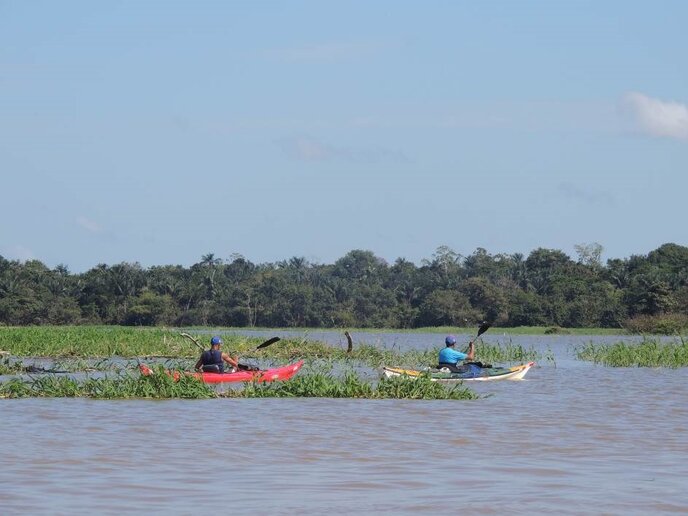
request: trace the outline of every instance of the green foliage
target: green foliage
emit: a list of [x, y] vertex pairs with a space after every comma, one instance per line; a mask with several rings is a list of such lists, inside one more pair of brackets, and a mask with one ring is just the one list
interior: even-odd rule
[[391, 378], [385, 378], [381, 380], [377, 386], [378, 397], [383, 398], [406, 399], [476, 399], [478, 396], [471, 390], [459, 384], [457, 385], [447, 386], [431, 381], [427, 376], [420, 376], [419, 378], [411, 380], [403, 377]]
[[0, 383], [0, 398], [53, 397], [84, 397], [102, 399], [142, 398], [149, 399], [183, 398], [190, 399], [214, 398], [218, 396], [248, 398], [285, 397], [363, 398], [370, 399], [473, 399], [477, 397], [472, 391], [459, 385], [449, 388], [423, 377], [416, 380], [404, 378], [384, 379], [376, 384], [371, 384], [349, 370], [340, 378], [324, 372], [315, 372], [298, 376], [286, 382], [262, 383], [246, 383], [242, 388], [229, 390], [221, 394], [192, 376], [181, 375], [177, 381], [163, 371], [162, 366], [158, 366], [152, 375], [125, 376], [79, 379], [69, 377], [49, 375], [32, 378], [28, 381], [14, 379]]
[[419, 323], [425, 326], [439, 326], [443, 325], [452, 326], [458, 326], [462, 324], [467, 320], [480, 320], [481, 315], [478, 310], [473, 308], [468, 298], [461, 293], [449, 290], [435, 290], [427, 296], [420, 308]]
[[135, 299], [132, 305], [128, 309], [124, 323], [128, 325], [147, 326], [155, 326], [169, 320], [174, 320], [177, 312], [177, 308], [171, 296], [166, 294], [162, 295], [148, 291], [144, 291]]
[[688, 366], [688, 342], [683, 338], [676, 339], [672, 342], [663, 342], [658, 339], [644, 338], [642, 342], [638, 343], [619, 342], [612, 344], [595, 344], [591, 342], [577, 350], [577, 355], [579, 359], [614, 367], [670, 367], [675, 368]]
[[263, 384], [247, 384], [243, 391], [230, 391], [229, 396], [254, 398], [275, 397], [308, 397], [341, 398], [394, 399], [474, 399], [478, 396], [472, 391], [459, 385], [450, 387], [431, 381], [428, 377], [421, 377], [417, 379], [403, 378], [382, 379], [375, 385], [370, 384], [351, 372], [345, 373], [342, 379], [327, 373], [317, 372], [309, 374], [300, 375], [286, 382]]
[[[0, 328], [0, 348], [5, 349], [15, 356], [44, 356], [61, 357], [53, 363], [52, 369], [72, 371], [115, 370], [128, 366], [120, 360], [113, 362], [112, 357], [132, 358], [146, 356], [156, 356], [182, 358], [183, 362], [178, 362], [171, 367], [190, 367], [198, 356], [199, 350], [194, 344], [174, 331], [155, 328], [107, 327], [82, 327], [42, 327]], [[270, 360], [279, 363], [290, 362], [298, 358], [355, 364], [364, 364], [371, 367], [393, 364], [416, 368], [426, 367], [436, 363], [438, 349], [400, 351], [357, 342], [350, 354], [342, 347], [328, 345], [322, 342], [303, 339], [284, 339], [273, 345], [258, 351], [254, 349], [263, 339], [229, 335], [224, 335], [224, 349], [232, 355], [247, 359], [256, 358]], [[491, 344], [481, 341], [476, 345], [476, 360], [493, 363], [519, 363], [541, 358], [535, 350], [512, 344], [510, 339], [507, 343]], [[3, 361], [8, 371], [13, 363], [7, 356]], [[200, 342], [207, 341], [209, 336], [199, 337]], [[449, 328], [436, 329], [446, 334]], [[105, 357], [94, 361], [95, 357]]]
[[518, 253], [492, 255], [480, 248], [465, 258], [446, 246], [439, 247], [430, 260], [423, 260], [420, 267], [400, 257], [391, 265], [368, 250], [352, 250], [333, 264], [314, 264], [299, 256], [275, 263], [255, 264], [236, 254], [227, 261], [208, 252], [192, 267], [169, 265], [144, 268], [138, 263], [100, 264], [81, 274], [71, 274], [64, 265], [50, 269], [37, 260], [23, 262], [0, 259], [0, 326], [95, 324], [145, 326], [208, 326], [412, 328], [439, 325], [475, 325], [483, 319], [502, 326], [619, 327], [627, 319], [642, 316], [688, 315], [688, 247], [666, 243], [646, 256], [636, 255], [626, 259], [610, 259], [605, 266], [601, 262], [602, 246], [596, 243], [576, 245], [577, 262], [559, 250], [536, 248], [526, 257]]
[[189, 343], [176, 332], [155, 328], [142, 328], [78, 326], [32, 326], [30, 327], [12, 327], [0, 328], [0, 348], [18, 356], [71, 356], [75, 357], [116, 356], [128, 357], [152, 355], [187, 356], [197, 353]]
[[639, 315], [626, 321], [625, 327], [630, 333], [646, 334], [677, 335], [688, 331], [688, 315], [684, 314], [665, 314], [661, 315]]
[[171, 377], [163, 372], [161, 366], [154, 375], [146, 376], [123, 376], [112, 378], [89, 378], [81, 381], [70, 377], [49, 375], [35, 377], [28, 381], [16, 379], [0, 383], [0, 398], [45, 397], [83, 397], [107, 399], [132, 398], [151, 398], [155, 399], [172, 398], [186, 398], [195, 399], [217, 397], [216, 393], [212, 388], [192, 377], [183, 375], [176, 381]]
[[476, 345], [476, 360], [489, 363], [503, 363], [507, 362], [516, 363], [521, 363], [540, 359], [540, 355], [532, 348], [524, 348], [523, 346], [514, 344], [509, 338], [509, 342], [505, 344], [498, 344], [494, 345], [482, 342]]

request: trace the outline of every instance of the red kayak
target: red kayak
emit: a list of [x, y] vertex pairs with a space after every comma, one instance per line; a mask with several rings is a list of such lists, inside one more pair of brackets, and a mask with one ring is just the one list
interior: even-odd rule
[[[193, 372], [166, 371], [166, 373], [173, 376], [178, 381], [180, 374], [192, 376], [199, 379], [205, 383], [214, 384], [220, 383], [243, 382], [261, 382], [282, 381], [290, 379], [297, 373], [304, 363], [304, 361], [300, 361], [293, 364], [265, 370], [252, 371], [240, 370], [235, 372], [221, 373], [213, 373], [205, 372], [201, 373]], [[140, 364], [139, 367], [142, 374], [146, 376], [154, 374], [154, 371], [145, 364]]]

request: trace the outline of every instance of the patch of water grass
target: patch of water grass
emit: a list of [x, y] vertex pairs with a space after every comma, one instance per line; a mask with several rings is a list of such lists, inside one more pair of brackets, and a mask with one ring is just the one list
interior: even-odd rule
[[287, 382], [263, 384], [256, 383], [248, 384], [242, 391], [228, 391], [225, 395], [231, 397], [258, 398], [274, 397], [283, 398], [306, 397], [339, 398], [392, 399], [454, 400], [477, 399], [477, 394], [462, 385], [447, 386], [431, 381], [429, 377], [423, 376], [414, 379], [402, 377], [394, 378], [384, 378], [375, 384], [364, 381], [359, 376], [352, 372], [346, 372], [343, 377], [339, 378], [328, 373], [316, 372], [299, 376]]
[[543, 357], [537, 351], [532, 348], [527, 348], [519, 344], [514, 344], [510, 338], [507, 343], [501, 344], [492, 344], [480, 342], [476, 345], [476, 359], [485, 362], [494, 363], [515, 362], [520, 363], [537, 360]]
[[[351, 353], [342, 348], [330, 346], [324, 343], [315, 341], [300, 341], [288, 339], [272, 346], [273, 350], [267, 354], [273, 358], [279, 358], [290, 360], [301, 357], [339, 361], [354, 361], [366, 364], [373, 367], [395, 363], [410, 366], [429, 366], [437, 363], [437, 359], [440, 348], [425, 350], [414, 350], [402, 351], [386, 348], [381, 348], [368, 344], [361, 344], [354, 347]], [[480, 342], [476, 345], [476, 359], [485, 362], [501, 363], [506, 362], [521, 362], [541, 359], [540, 354], [532, 348], [528, 348], [515, 344], [511, 340], [504, 344], [491, 344]]]
[[146, 376], [126, 376], [94, 378], [79, 380], [71, 377], [50, 375], [33, 377], [28, 381], [14, 379], [0, 383], [0, 398], [51, 397], [83, 397], [105, 399], [147, 398], [154, 399], [177, 398], [191, 399], [210, 398], [217, 396], [216, 392], [209, 386], [192, 377], [183, 376], [177, 381], [163, 373], [161, 366], [157, 374]]
[[475, 399], [477, 395], [461, 385], [449, 387], [431, 381], [426, 376], [417, 379], [403, 378], [383, 379], [376, 383], [369, 382], [349, 370], [342, 376], [335, 376], [328, 372], [316, 371], [299, 376], [286, 382], [264, 383], [245, 383], [243, 388], [231, 389], [221, 393], [192, 376], [182, 375], [176, 380], [166, 373], [161, 365], [155, 368], [155, 373], [147, 376], [140, 375], [77, 379], [67, 376], [51, 375], [32, 377], [28, 380], [14, 379], [0, 383], [0, 398], [55, 397], [81, 397], [101, 399], [127, 399], [131, 398], [152, 399], [182, 398], [187, 399], [199, 399], [219, 397], [246, 398], [290, 397], [358, 398], [375, 399]]
[[596, 344], [592, 342], [576, 349], [576, 354], [579, 359], [589, 361], [598, 364], [615, 367], [660, 367], [675, 368], [688, 366], [688, 340], [680, 337], [670, 342], [665, 342], [657, 338], [644, 337], [641, 342], [626, 342], [622, 341], [611, 344]]
[[[437, 365], [438, 353], [440, 348], [422, 351], [416, 350], [411, 350], [403, 352], [383, 350], [383, 352], [374, 348], [370, 349], [363, 346], [349, 355], [345, 354], [343, 358], [349, 357], [357, 359], [366, 364], [375, 367], [386, 365], [402, 366], [406, 368], [420, 368]], [[522, 363], [535, 360], [539, 360], [543, 357], [532, 348], [527, 348], [521, 345], [514, 344], [510, 341], [506, 344], [490, 344], [481, 342], [476, 345], [475, 360], [485, 363], [499, 364], [510, 363]]]
[[101, 357], [112, 356], [131, 357], [145, 355], [188, 355], [193, 351], [176, 332], [159, 328], [135, 328], [112, 326], [31, 326], [29, 327], [10, 327], [0, 328], [0, 347], [17, 356]]
[[[158, 328], [139, 328], [108, 326], [89, 327], [85, 326], [10, 327], [0, 328], [0, 348], [6, 349], [15, 356], [36, 357], [56, 357], [55, 368], [72, 371], [105, 370], [117, 369], [114, 364], [97, 358], [120, 357], [124, 358], [147, 357], [161, 357], [187, 359], [198, 357], [199, 349], [189, 340], [181, 336], [178, 330]], [[303, 358], [362, 363], [374, 367], [385, 365], [402, 365], [412, 367], [430, 366], [436, 363], [439, 349], [402, 351], [365, 344], [354, 345], [352, 353], [348, 353], [344, 348], [317, 341], [287, 338], [256, 352], [257, 345], [262, 342], [262, 338], [233, 335], [225, 335], [223, 349], [233, 355], [238, 355], [241, 360], [257, 358], [284, 362]], [[534, 350], [515, 345], [510, 341], [505, 344], [490, 344], [479, 342], [476, 348], [476, 360], [493, 363], [520, 362], [540, 359]], [[198, 339], [205, 345], [208, 339], [207, 335]]]
[[[30, 326], [26, 327], [0, 327], [0, 348], [16, 356], [67, 357], [80, 357], [85, 358], [118, 356], [127, 358], [151, 356], [162, 357], [189, 357], [198, 355], [199, 349], [175, 329], [108, 326]], [[262, 339], [235, 335], [228, 335], [223, 337], [226, 349], [240, 353], [255, 349]], [[208, 339], [204, 337], [201, 342], [206, 346]]]

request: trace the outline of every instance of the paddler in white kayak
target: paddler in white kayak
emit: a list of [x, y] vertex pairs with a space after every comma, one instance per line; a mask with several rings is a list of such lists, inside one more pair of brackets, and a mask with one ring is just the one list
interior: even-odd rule
[[458, 366], [458, 363], [467, 359], [472, 361], [474, 358], [474, 345], [473, 341], [469, 341], [468, 354], [454, 349], [456, 342], [456, 338], [452, 335], [450, 335], [445, 338], [445, 343], [446, 347], [439, 352], [438, 363], [438, 369], [446, 368], [453, 372], [463, 372], [462, 368]]
[[232, 368], [229, 372], [234, 372], [239, 368], [238, 357], [234, 358], [220, 350], [222, 343], [222, 339], [218, 336], [212, 337], [210, 342], [211, 346], [209, 350], [204, 350], [201, 355], [195, 366], [195, 369], [200, 372], [224, 373], [225, 362]]

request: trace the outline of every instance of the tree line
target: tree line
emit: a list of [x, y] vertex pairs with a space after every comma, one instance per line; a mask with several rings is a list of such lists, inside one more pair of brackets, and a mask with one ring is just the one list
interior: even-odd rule
[[559, 250], [539, 248], [525, 256], [521, 253], [492, 255], [480, 247], [466, 257], [443, 245], [419, 265], [400, 257], [392, 265], [368, 250], [353, 250], [331, 264], [316, 264], [298, 256], [274, 263], [255, 264], [238, 254], [225, 260], [208, 253], [192, 266], [166, 265], [144, 268], [139, 263], [100, 264], [83, 273], [71, 273], [63, 264], [51, 269], [38, 260], [20, 261], [0, 258], [0, 325], [66, 324], [94, 324], [263, 327], [371, 327], [408, 328], [434, 326], [466, 326], [486, 319], [500, 326], [625, 327], [640, 321], [670, 319], [684, 324], [688, 318], [688, 247], [667, 243], [646, 254], [601, 262], [602, 245], [594, 244], [576, 246], [576, 260]]

